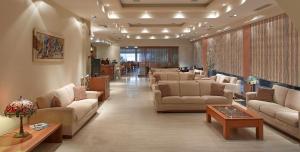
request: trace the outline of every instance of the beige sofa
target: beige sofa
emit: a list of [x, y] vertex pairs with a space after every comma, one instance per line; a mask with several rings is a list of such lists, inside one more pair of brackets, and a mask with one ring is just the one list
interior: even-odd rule
[[300, 123], [299, 119], [300, 115], [300, 91], [295, 90], [276, 85], [273, 86], [274, 91], [274, 95], [273, 98], [274, 102], [269, 102], [257, 100], [256, 101], [257, 93], [253, 92], [248, 92], [246, 95], [247, 107], [256, 111], [263, 117], [264, 121], [273, 126], [299, 139], [300, 139]]
[[153, 85], [160, 81], [172, 81], [193, 80], [195, 79], [195, 75], [194, 73], [186, 72], [155, 72], [152, 77], [151, 75], [149, 78], [149, 87], [152, 87], [153, 90]]
[[[218, 83], [221, 83], [225, 85], [225, 89], [230, 90], [235, 93], [240, 94], [241, 94], [241, 80], [237, 80], [239, 79], [237, 77], [222, 75], [224, 74], [216, 74], [218, 75], [214, 76], [214, 80]], [[227, 80], [228, 82], [229, 83], [224, 83], [224, 80]]]
[[[37, 113], [33, 115], [30, 119], [30, 124], [42, 122], [51, 123], [61, 123], [63, 130], [63, 135], [66, 137], [72, 137], [91, 117], [96, 114], [98, 107], [98, 98], [101, 93], [94, 91], [86, 91], [87, 95], [87, 99], [76, 101], [74, 101], [74, 93], [73, 89], [75, 85], [74, 84], [70, 84], [58, 89], [53, 91], [43, 96], [38, 97], [36, 103], [38, 108]], [[58, 98], [61, 103], [61, 107], [51, 107], [51, 103], [54, 96]]]
[[151, 68], [150, 70], [150, 74], [152, 74], [156, 72], [178, 72], [178, 68]]
[[[232, 104], [233, 94], [231, 91], [223, 91], [225, 92], [223, 96], [211, 96], [211, 85], [214, 81], [201, 80], [199, 81], [162, 81], [155, 85], [154, 96], [154, 104], [157, 112], [168, 111], [202, 111], [206, 110], [206, 105], [211, 104]], [[162, 96], [162, 92], [159, 88], [159, 85], [167, 85], [170, 93], [168, 96]]]

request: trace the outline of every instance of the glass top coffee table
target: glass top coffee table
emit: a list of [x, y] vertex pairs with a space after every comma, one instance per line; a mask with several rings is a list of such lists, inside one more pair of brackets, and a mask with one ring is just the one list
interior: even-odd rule
[[225, 139], [229, 139], [230, 135], [230, 130], [234, 128], [255, 127], [256, 129], [256, 138], [262, 140], [263, 138], [263, 119], [256, 114], [255, 112], [238, 107], [240, 106], [232, 105], [208, 105], [207, 108], [207, 122], [211, 123], [211, 116], [223, 126], [223, 135]]

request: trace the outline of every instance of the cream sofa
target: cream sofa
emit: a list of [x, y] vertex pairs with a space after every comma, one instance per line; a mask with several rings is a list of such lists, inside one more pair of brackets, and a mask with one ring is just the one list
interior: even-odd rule
[[273, 86], [274, 91], [274, 95], [273, 98], [274, 102], [269, 102], [257, 100], [256, 101], [257, 93], [253, 92], [250, 92], [246, 93], [246, 95], [247, 107], [256, 111], [263, 117], [264, 121], [273, 126], [299, 139], [300, 139], [300, 123], [299, 119], [300, 115], [300, 91], [295, 90], [276, 85]]
[[[162, 81], [155, 85], [154, 96], [154, 104], [157, 112], [168, 111], [206, 111], [206, 105], [211, 104], [231, 104], [233, 97], [233, 92], [224, 90], [224, 96], [211, 96], [211, 84], [214, 83], [213, 81], [201, 80], [199, 81]], [[162, 92], [159, 88], [159, 85], [166, 85], [171, 93], [167, 96], [162, 96]]]
[[[73, 89], [75, 85], [73, 84], [69, 84], [61, 88], [53, 91], [43, 96], [37, 98], [36, 104], [38, 108], [37, 113], [33, 115], [30, 119], [30, 124], [42, 122], [51, 123], [62, 123], [63, 135], [66, 137], [72, 137], [91, 117], [96, 114], [98, 107], [98, 98], [101, 93], [94, 91], [86, 91], [87, 95], [87, 99], [76, 101], [74, 101], [74, 93]], [[61, 102], [61, 107], [51, 107], [51, 103], [54, 96], [58, 98]]]
[[152, 74], [156, 72], [178, 72], [178, 68], [151, 68], [150, 70], [150, 74]]
[[150, 86], [153, 90], [153, 86], [155, 83], [156, 85], [158, 81], [171, 81], [188, 80], [193, 80], [195, 79], [195, 75], [194, 73], [186, 72], [156, 72], [151, 76], [149, 76], [149, 88]]
[[[235, 93], [240, 94], [241, 94], [241, 81], [240, 79], [239, 81], [237, 77], [222, 75], [224, 74], [216, 74], [216, 76], [214, 76], [214, 80], [218, 83], [221, 83], [225, 85], [225, 89], [230, 90]], [[228, 80], [229, 83], [224, 83], [224, 80]]]

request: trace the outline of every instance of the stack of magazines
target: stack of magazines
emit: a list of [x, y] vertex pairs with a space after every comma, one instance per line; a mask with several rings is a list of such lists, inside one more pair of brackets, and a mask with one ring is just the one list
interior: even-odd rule
[[48, 127], [48, 124], [46, 123], [38, 123], [36, 124], [30, 125], [31, 128], [37, 131], [39, 131], [43, 129]]

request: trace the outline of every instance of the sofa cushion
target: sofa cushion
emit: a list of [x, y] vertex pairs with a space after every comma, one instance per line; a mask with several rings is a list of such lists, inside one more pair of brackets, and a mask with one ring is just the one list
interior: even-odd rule
[[178, 81], [179, 79], [179, 73], [177, 72], [167, 72], [167, 80], [176, 81], [174, 80]]
[[201, 98], [200, 96], [182, 96], [181, 99], [183, 103], [192, 104], [204, 104], [204, 102]]
[[260, 107], [264, 105], [271, 105], [275, 103], [273, 103], [264, 101], [256, 100], [251, 100], [247, 102], [247, 106], [258, 111], [260, 111]]
[[199, 89], [200, 93], [200, 96], [209, 95], [211, 95], [211, 84], [214, 82], [211, 80], [200, 80], [198, 81], [199, 85], [199, 87], [200, 91]]
[[74, 94], [74, 99], [75, 101], [82, 100], [87, 98], [86, 89], [84, 86], [76, 86], [73, 88]]
[[300, 91], [295, 90], [291, 89], [289, 89], [287, 95], [285, 103], [285, 106], [290, 108], [294, 110], [300, 111]]
[[36, 100], [37, 108], [40, 109], [46, 108], [50, 108], [52, 104], [52, 100], [54, 96], [54, 94], [55, 93], [52, 92], [48, 93], [42, 96], [37, 98]]
[[98, 102], [97, 99], [85, 99], [83, 100], [75, 101], [68, 105], [69, 106], [66, 106], [74, 109], [75, 117], [76, 115], [76, 120], [80, 120], [90, 111], [97, 106], [98, 106]]
[[196, 81], [180, 81], [180, 96], [200, 96], [199, 85]]
[[284, 122], [294, 127], [299, 127], [299, 118], [298, 111], [292, 110], [288, 111], [282, 112], [277, 112], [276, 114], [276, 118], [279, 120]]
[[273, 89], [263, 88], [258, 88], [257, 95], [256, 99], [259, 100], [264, 101], [273, 102], [274, 91]]
[[218, 83], [212, 83], [211, 86], [211, 95], [214, 96], [224, 96], [224, 93], [225, 85]]
[[182, 103], [181, 97], [179, 96], [166, 96], [168, 97], [163, 97], [162, 99], [162, 103], [167, 104], [177, 104], [178, 102], [178, 104]]
[[74, 93], [73, 89], [75, 86], [74, 84], [70, 84], [68, 85], [67, 85], [59, 89], [55, 90], [55, 95], [61, 102], [62, 107], [66, 107], [68, 105], [73, 101], [74, 101]]
[[273, 86], [274, 92], [274, 98], [273, 96], [274, 102], [275, 102], [283, 106], [285, 105], [285, 100], [289, 89], [288, 88], [277, 85], [275, 85]]
[[271, 103], [273, 104], [265, 105], [261, 105], [259, 110], [264, 113], [272, 117], [275, 117], [277, 112], [283, 111], [287, 111], [289, 109], [285, 107], [275, 103]]
[[194, 73], [190, 73], [186, 72], [187, 73], [180, 72], [179, 77], [180, 75], [180, 80], [194, 80], [195, 76], [195, 74]]
[[201, 96], [201, 101], [202, 99], [204, 103], [207, 104], [229, 104], [229, 102], [226, 97], [222, 96]]

